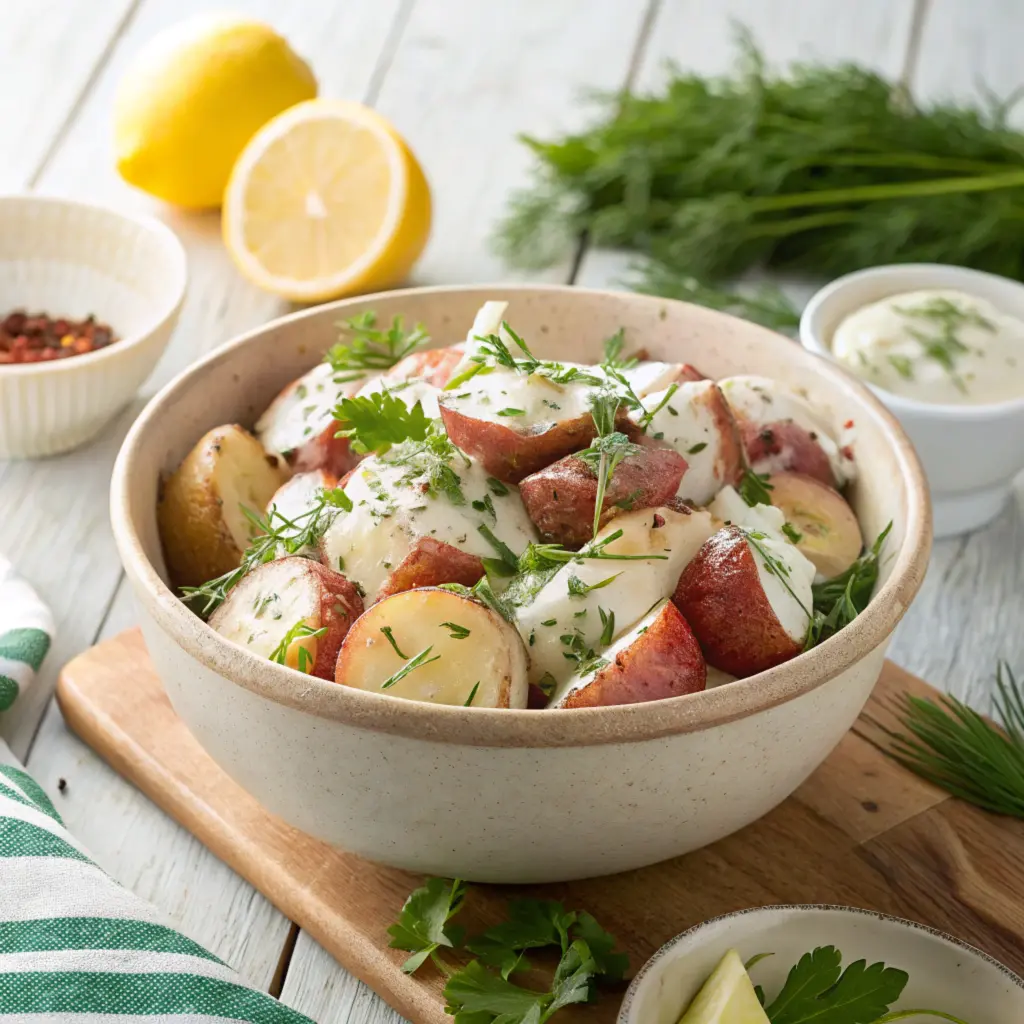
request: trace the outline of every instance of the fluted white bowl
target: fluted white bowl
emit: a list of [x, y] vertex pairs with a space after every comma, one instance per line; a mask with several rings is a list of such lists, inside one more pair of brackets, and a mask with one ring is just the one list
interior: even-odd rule
[[124, 408], [153, 370], [169, 340], [184, 297], [187, 275], [185, 250], [172, 231], [155, 219], [132, 216], [96, 205], [52, 197], [21, 195], [0, 197], [0, 317], [15, 309], [75, 319], [93, 315], [111, 327], [120, 340], [95, 352], [42, 363], [0, 365], [0, 458], [40, 457], [69, 450], [91, 440]]

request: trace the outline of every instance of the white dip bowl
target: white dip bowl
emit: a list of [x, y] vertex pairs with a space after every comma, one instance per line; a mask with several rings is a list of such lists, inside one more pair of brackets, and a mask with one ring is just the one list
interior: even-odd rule
[[744, 962], [761, 953], [774, 953], [751, 968], [752, 979], [764, 987], [769, 1000], [783, 987], [788, 971], [804, 954], [820, 946], [834, 946], [843, 954], [843, 969], [856, 960], [879, 961], [909, 973], [908, 983], [892, 1011], [919, 1007], [942, 1011], [974, 1024], [1007, 1024], [1024, 1021], [1024, 980], [977, 948], [922, 925], [867, 910], [830, 906], [774, 906], [730, 914], [706, 921], [666, 943], [637, 973], [627, 992], [616, 1024], [676, 1024], [691, 1000], [728, 950], [736, 949]]
[[[1015, 477], [1024, 467], [1024, 397], [1007, 402], [973, 405], [954, 405], [920, 402], [868, 385], [897, 416], [917, 449], [928, 479], [933, 505], [936, 537], [950, 536], [977, 529], [996, 517], [1009, 499]], [[831, 348], [833, 334], [844, 318], [862, 307], [895, 294], [924, 289], [957, 289], [989, 301], [1002, 311], [1024, 321], [1024, 285], [999, 276], [960, 267], [936, 264], [906, 264], [875, 267], [840, 277], [816, 293], [805, 308], [800, 323], [800, 340], [806, 349], [834, 360]]]

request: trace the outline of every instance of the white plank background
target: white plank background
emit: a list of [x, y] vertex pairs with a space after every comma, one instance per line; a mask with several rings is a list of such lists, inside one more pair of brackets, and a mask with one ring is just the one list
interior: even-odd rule
[[[980, 81], [1005, 94], [1024, 81], [1017, 42], [1024, 27], [1024, 7], [1012, 0], [841, 0], [494, 0], [293, 0], [234, 0], [233, 7], [272, 20], [314, 65], [324, 93], [371, 102], [396, 123], [425, 166], [435, 199], [435, 234], [414, 276], [417, 283], [492, 281], [510, 278], [486, 240], [510, 190], [526, 183], [530, 162], [515, 133], [549, 134], [580, 126], [589, 114], [580, 97], [588, 88], [657, 87], [667, 60], [704, 74], [727, 70], [734, 56], [733, 22], [746, 24], [773, 65], [796, 59], [855, 60], [907, 81], [918, 98], [978, 97]], [[53, 796], [68, 823], [115, 877], [162, 908], [181, 929], [235, 965], [250, 979], [323, 1024], [383, 1024], [397, 1016], [266, 902], [70, 735], [49, 696], [60, 665], [90, 644], [134, 623], [134, 614], [110, 535], [106, 507], [110, 467], [137, 405], [89, 449], [35, 463], [0, 463], [0, 545], [53, 606], [60, 631], [35, 698], [0, 721], [0, 732]], [[0, 0], [0, 191], [26, 189], [86, 197], [161, 216], [177, 231], [188, 249], [193, 284], [175, 338], [142, 398], [204, 352], [286, 308], [241, 280], [220, 245], [217, 217], [175, 214], [122, 185], [111, 167], [109, 114], [113, 90], [126, 61], [155, 31], [199, 10], [221, 6], [208, 0]], [[996, 657], [1024, 666], [1024, 485], [1013, 504], [987, 531], [937, 545], [928, 581], [892, 645], [896, 660], [940, 685], [983, 705]], [[584, 252], [575, 282], [616, 286], [628, 262], [620, 253]], [[573, 280], [569, 263], [547, 272], [548, 280]]]

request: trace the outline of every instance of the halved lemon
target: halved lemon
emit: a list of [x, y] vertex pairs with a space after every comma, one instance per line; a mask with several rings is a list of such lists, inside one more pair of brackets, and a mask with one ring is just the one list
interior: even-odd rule
[[704, 984], [680, 1020], [678, 1024], [768, 1024], [769, 1019], [757, 998], [752, 982], [737, 951], [729, 950]]
[[408, 273], [427, 241], [431, 216], [430, 192], [424, 174], [408, 146], [389, 122], [374, 111], [358, 103], [332, 99], [319, 99], [300, 103], [272, 119], [254, 135], [236, 162], [225, 192], [223, 208], [223, 240], [243, 274], [260, 287], [293, 301], [314, 302], [385, 288], [400, 282]]

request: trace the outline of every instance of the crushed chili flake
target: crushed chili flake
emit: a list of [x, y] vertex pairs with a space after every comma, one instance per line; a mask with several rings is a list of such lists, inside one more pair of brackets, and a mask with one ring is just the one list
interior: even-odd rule
[[51, 317], [45, 314], [29, 314], [22, 310], [15, 310], [0, 320], [0, 365], [49, 361], [81, 355], [104, 348], [118, 340], [111, 328], [91, 315], [82, 320]]

